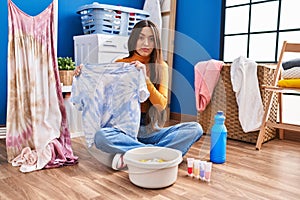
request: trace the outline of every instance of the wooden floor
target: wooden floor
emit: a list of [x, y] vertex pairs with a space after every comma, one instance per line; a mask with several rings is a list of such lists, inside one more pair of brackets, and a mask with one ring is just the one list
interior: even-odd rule
[[84, 140], [82, 137], [72, 138], [72, 145], [75, 155], [79, 156], [79, 163], [74, 166], [67, 166], [60, 168], [42, 170], [25, 174], [19, 172], [19, 167], [12, 167], [6, 160], [5, 139], [0, 140], [0, 199], [10, 199], [14, 200], [23, 199], [37, 200], [38, 199], [57, 199], [62, 200], [73, 199], [127, 199], [131, 200], [136, 199], [145, 199], [159, 200], [178, 199], [182, 200], [189, 199], [256, 199], [286, 199], [291, 200], [300, 198], [300, 143], [286, 140], [273, 140], [265, 143], [260, 151], [255, 150], [255, 145], [231, 140], [228, 140], [227, 151], [227, 159], [225, 164], [214, 164], [212, 172], [212, 180], [208, 183], [197, 180], [187, 176], [186, 157], [192, 157], [203, 160], [209, 160], [209, 152], [210, 136], [203, 136], [190, 150], [184, 158], [184, 161], [180, 164], [177, 181], [172, 186], [162, 189], [157, 189], [153, 190], [140, 188], [134, 185], [130, 182], [126, 171], [114, 171], [102, 164], [89, 153], [85, 147]]

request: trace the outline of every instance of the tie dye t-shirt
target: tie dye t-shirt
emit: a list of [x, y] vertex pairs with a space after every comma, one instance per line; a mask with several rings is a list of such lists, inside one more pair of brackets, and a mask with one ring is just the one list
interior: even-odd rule
[[112, 127], [120, 129], [125, 134], [135, 139], [137, 138], [139, 127], [141, 114], [140, 107], [140, 103], [146, 101], [150, 94], [147, 88], [143, 72], [136, 69], [135, 66], [128, 63], [111, 63], [107, 64], [85, 65], [81, 71], [81, 75], [73, 79], [71, 97], [70, 101], [74, 103], [78, 110], [82, 111], [83, 128], [88, 147], [93, 146], [95, 133], [101, 128]]

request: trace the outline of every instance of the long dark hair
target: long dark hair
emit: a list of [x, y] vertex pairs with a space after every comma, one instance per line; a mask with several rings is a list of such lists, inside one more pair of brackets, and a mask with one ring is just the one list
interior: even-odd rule
[[[132, 57], [136, 51], [136, 45], [139, 38], [141, 32], [144, 27], [148, 27], [152, 30], [154, 38], [154, 46], [153, 50], [150, 55], [150, 60], [148, 64], [150, 71], [150, 79], [154, 86], [158, 89], [161, 82], [162, 72], [161, 68], [161, 64], [164, 62], [163, 59], [161, 42], [160, 35], [159, 31], [157, 27], [152, 21], [146, 20], [142, 20], [137, 23], [132, 30], [132, 31], [128, 40], [128, 44], [129, 56], [127, 57]], [[155, 125], [156, 123], [159, 127], [163, 127], [166, 120], [166, 111], [162, 110], [151, 104], [149, 98], [145, 103], [149, 105], [149, 109], [145, 117], [145, 125], [150, 125], [154, 129], [158, 128]]]
[[136, 51], [136, 47], [137, 41], [143, 28], [147, 27], [151, 28], [152, 31], [154, 36], [154, 48], [150, 56], [149, 66], [150, 72], [150, 80], [156, 85], [160, 83], [161, 78], [160, 65], [163, 61], [162, 49], [159, 30], [158, 29], [156, 25], [151, 21], [147, 20], [141, 20], [133, 27], [132, 31], [128, 40], [128, 44], [129, 56], [127, 57], [132, 57], [133, 55]]

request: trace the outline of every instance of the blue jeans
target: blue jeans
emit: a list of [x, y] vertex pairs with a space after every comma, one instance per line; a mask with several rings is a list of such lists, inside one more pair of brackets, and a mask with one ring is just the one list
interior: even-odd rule
[[122, 154], [131, 149], [139, 147], [152, 146], [167, 147], [179, 150], [181, 151], [183, 156], [186, 154], [189, 149], [195, 142], [199, 140], [203, 133], [202, 127], [199, 123], [195, 122], [185, 122], [168, 127], [160, 128], [160, 129], [150, 133], [146, 133], [145, 127], [141, 126], [138, 136], [137, 140], [133, 139], [134, 138], [128, 136], [118, 129], [114, 128], [103, 128], [96, 133], [94, 138], [95, 142], [95, 146], [99, 149], [104, 152], [113, 154], [120, 153]]

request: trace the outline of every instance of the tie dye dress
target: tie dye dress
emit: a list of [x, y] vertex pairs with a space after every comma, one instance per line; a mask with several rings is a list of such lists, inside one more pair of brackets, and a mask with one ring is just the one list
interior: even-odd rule
[[27, 172], [45, 168], [49, 168], [67, 165], [75, 164], [78, 158], [73, 154], [66, 116], [66, 111], [64, 106], [56, 59], [57, 23], [57, 0], [55, 0], [44, 10], [39, 14], [35, 16], [31, 16], [25, 13], [21, 10], [10, 0], [8, 0], [8, 19], [9, 25], [8, 48], [8, 83], [7, 116], [7, 133], [6, 138], [7, 158], [13, 165], [20, 166], [20, 171]]

